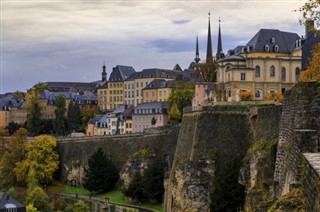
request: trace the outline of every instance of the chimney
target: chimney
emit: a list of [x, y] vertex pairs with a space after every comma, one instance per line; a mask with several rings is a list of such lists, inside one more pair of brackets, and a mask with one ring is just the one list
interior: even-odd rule
[[305, 23], [305, 39], [309, 39], [314, 33], [314, 20], [307, 20]]

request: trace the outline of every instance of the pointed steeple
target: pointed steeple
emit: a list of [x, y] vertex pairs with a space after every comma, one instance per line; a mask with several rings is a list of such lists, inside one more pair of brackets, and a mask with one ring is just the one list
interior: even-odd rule
[[219, 25], [218, 38], [217, 49], [216, 58], [219, 59], [221, 58], [221, 54], [223, 53], [222, 46], [221, 31], [220, 24], [221, 20], [220, 22], [220, 16], [219, 19]]
[[106, 67], [105, 62], [104, 62], [102, 74], [102, 82], [105, 82], [107, 78]]
[[199, 49], [198, 40], [198, 36], [197, 34], [196, 43], [196, 55], [195, 59], [194, 59], [196, 63], [199, 63], [200, 59], [199, 54]]
[[207, 48], [207, 53], [206, 58], [208, 62], [208, 59], [212, 58], [213, 54], [212, 56], [212, 45], [211, 34], [210, 19], [210, 15], [211, 15], [209, 11], [208, 16], [209, 14], [208, 20], [209, 18], [208, 25], [208, 33]]

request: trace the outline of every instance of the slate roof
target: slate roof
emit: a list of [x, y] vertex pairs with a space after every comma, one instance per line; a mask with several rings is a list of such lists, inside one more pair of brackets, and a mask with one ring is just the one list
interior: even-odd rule
[[156, 79], [154, 80], [147, 85], [143, 90], [150, 89], [164, 88], [171, 87], [177, 83], [173, 80], [169, 81], [167, 81], [163, 79]]
[[197, 70], [193, 69], [184, 69], [184, 71], [178, 76], [177, 76], [175, 80], [186, 80], [191, 82], [195, 82], [196, 80], [195, 75], [195, 71]]
[[139, 105], [135, 107], [134, 112], [134, 114], [142, 114], [137, 112], [137, 111], [143, 109], [160, 109], [162, 113], [166, 113], [168, 109], [169, 105], [169, 103], [167, 102], [147, 102], [149, 103], [145, 103], [139, 104]]
[[200, 73], [197, 80], [197, 84], [200, 84], [205, 83], [204, 79], [202, 74]]
[[139, 71], [136, 77], [135, 75], [136, 80], [138, 78], [165, 78], [174, 79], [182, 72], [178, 71], [175, 71], [167, 69], [163, 69], [153, 68], [151, 69], [143, 69], [140, 73]]
[[179, 64], [176, 64], [173, 69], [173, 71], [178, 71], [182, 72], [182, 69]]
[[97, 83], [98, 82], [45, 82], [44, 84], [48, 86], [49, 87], [51, 91], [75, 91], [73, 92], [80, 91], [85, 91], [83, 90], [91, 91], [95, 91]]
[[9, 196], [7, 193], [0, 191], [0, 210], [3, 211], [7, 211], [11, 210], [8, 208], [14, 208], [18, 209], [15, 211], [20, 212], [24, 212], [26, 211], [26, 207], [21, 203]]
[[0, 110], [9, 110], [11, 106], [12, 107], [13, 107], [21, 109], [23, 104], [25, 101], [26, 100], [22, 100], [16, 97], [16, 95], [12, 93], [8, 93], [0, 96]]
[[[245, 48], [250, 47], [250, 51], [257, 52], [265, 52], [265, 46], [269, 44], [269, 52], [274, 52], [274, 49], [277, 44], [279, 48], [279, 52], [283, 53], [287, 53], [291, 52], [291, 46], [296, 40], [300, 39], [299, 35], [295, 33], [288, 32], [284, 32], [277, 29], [260, 29], [255, 35], [245, 46]], [[272, 38], [274, 38], [274, 42], [272, 42]]]
[[130, 75], [136, 72], [132, 66], [128, 66], [118, 65], [115, 68], [114, 66], [112, 73], [110, 74], [109, 81], [112, 82], [120, 82], [125, 80], [130, 77]]
[[63, 95], [65, 99], [71, 99], [75, 101], [79, 104], [85, 104], [87, 100], [93, 101], [97, 101], [97, 94], [90, 91], [71, 92], [54, 92], [46, 90], [45, 90], [41, 92], [39, 98], [48, 100], [48, 104], [54, 104], [54, 101], [57, 96], [62, 95]]
[[100, 120], [104, 115], [102, 114], [97, 114], [95, 115], [94, 116], [94, 117], [90, 119], [88, 123], [94, 124]]

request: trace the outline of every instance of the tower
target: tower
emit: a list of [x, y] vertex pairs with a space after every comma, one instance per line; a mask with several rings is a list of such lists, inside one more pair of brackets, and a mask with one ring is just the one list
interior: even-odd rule
[[198, 40], [198, 36], [197, 34], [196, 43], [196, 56], [194, 60], [196, 63], [199, 63], [200, 59], [199, 54], [199, 49]]
[[206, 60], [208, 61], [209, 58], [210, 60], [213, 56], [212, 53], [212, 45], [211, 34], [210, 19], [210, 15], [211, 15], [209, 11], [208, 16], [209, 14], [208, 20], [209, 18], [208, 25], [208, 34], [207, 47], [207, 51]]
[[104, 62], [102, 74], [102, 82], [105, 82], [107, 79], [107, 75], [105, 62]]
[[221, 35], [220, 20], [220, 16], [219, 18], [219, 27], [218, 36], [217, 51], [216, 56], [217, 60], [221, 58], [222, 56], [223, 51], [222, 48], [222, 42]]

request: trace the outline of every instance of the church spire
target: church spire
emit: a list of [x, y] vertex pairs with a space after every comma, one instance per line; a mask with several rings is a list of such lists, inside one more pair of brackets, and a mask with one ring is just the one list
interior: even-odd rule
[[200, 59], [199, 54], [199, 49], [198, 40], [198, 36], [197, 34], [196, 41], [196, 55], [195, 59], [194, 59], [196, 63], [199, 63]]
[[208, 20], [209, 18], [208, 27], [208, 33], [207, 48], [207, 53], [206, 57], [207, 61], [212, 58], [212, 46], [211, 35], [210, 20], [210, 15], [211, 15], [209, 11], [208, 16], [209, 14]]
[[102, 74], [102, 82], [105, 82], [107, 80], [107, 76], [106, 69], [105, 60], [104, 62]]
[[222, 46], [221, 31], [220, 24], [221, 20], [220, 22], [220, 16], [219, 18], [219, 27], [218, 36], [218, 40], [217, 49], [216, 58], [219, 59], [221, 58], [221, 54], [223, 53]]

